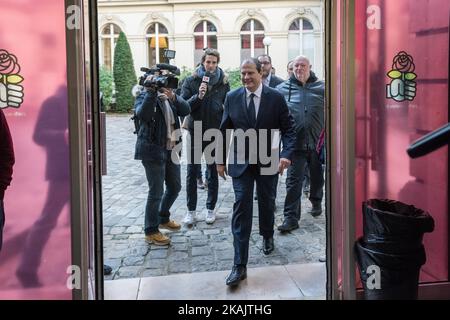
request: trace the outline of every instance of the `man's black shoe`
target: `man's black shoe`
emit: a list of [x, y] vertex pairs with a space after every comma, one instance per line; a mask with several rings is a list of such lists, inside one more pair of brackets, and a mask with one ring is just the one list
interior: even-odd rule
[[294, 230], [299, 228], [298, 222], [293, 220], [291, 220], [287, 219], [283, 221], [282, 226], [281, 224], [278, 228], [278, 230], [282, 232], [286, 232]]
[[234, 265], [231, 272], [229, 275], [226, 280], [226, 285], [230, 286], [234, 286], [238, 285], [240, 281], [244, 280], [247, 276], [246, 267], [245, 265]]
[[322, 212], [322, 210], [321, 203], [317, 203], [313, 204], [312, 210], [309, 213], [314, 217], [315, 217], [319, 216]]
[[269, 237], [271, 238], [263, 238], [263, 253], [266, 255], [270, 254], [274, 249], [274, 241], [273, 237]]

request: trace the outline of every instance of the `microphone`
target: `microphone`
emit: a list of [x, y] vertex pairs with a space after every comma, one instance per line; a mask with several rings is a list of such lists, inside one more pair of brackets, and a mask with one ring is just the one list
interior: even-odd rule
[[162, 70], [167, 70], [175, 74], [176, 75], [180, 75], [180, 71], [176, 66], [164, 63], [159, 63], [161, 64], [157, 64], [156, 67]]
[[203, 84], [204, 83], [209, 84], [210, 78], [210, 73], [208, 72], [206, 72], [202, 79]]
[[159, 70], [155, 68], [151, 68], [141, 67], [140, 70], [141, 72], [148, 73], [153, 73], [157, 71], [159, 71]]

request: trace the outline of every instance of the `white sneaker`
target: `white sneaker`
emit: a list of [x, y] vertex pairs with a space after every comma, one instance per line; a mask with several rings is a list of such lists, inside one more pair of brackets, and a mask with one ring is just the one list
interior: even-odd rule
[[195, 215], [196, 215], [195, 211], [188, 211], [186, 214], [185, 218], [183, 219], [183, 223], [184, 223], [188, 225], [192, 225], [194, 223], [195, 219]]
[[214, 223], [216, 218], [214, 210], [208, 210], [205, 220], [205, 221], [207, 224], [211, 224]]

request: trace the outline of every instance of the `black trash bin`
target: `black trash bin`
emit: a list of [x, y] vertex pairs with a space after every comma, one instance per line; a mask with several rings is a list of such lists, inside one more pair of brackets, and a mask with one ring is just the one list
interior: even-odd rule
[[[355, 252], [366, 299], [373, 300], [386, 299], [417, 299], [418, 283], [420, 269], [427, 259], [422, 242], [423, 234], [434, 230], [434, 220], [428, 213], [411, 205], [408, 205], [398, 201], [383, 199], [371, 199], [363, 203], [363, 237], [358, 240], [355, 245]], [[366, 285], [370, 276], [367, 272], [368, 266], [377, 266], [380, 271], [381, 288], [371, 288]]]

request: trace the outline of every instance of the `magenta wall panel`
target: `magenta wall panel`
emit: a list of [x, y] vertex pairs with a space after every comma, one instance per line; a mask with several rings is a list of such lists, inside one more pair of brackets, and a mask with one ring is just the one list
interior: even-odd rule
[[16, 158], [12, 183], [5, 196], [6, 221], [3, 246], [0, 256], [0, 299], [72, 299], [72, 291], [65, 286], [68, 276], [66, 272], [71, 263], [70, 194], [70, 164], [68, 138], [68, 109], [66, 71], [65, 9], [63, 0], [0, 0], [0, 49], [16, 56], [20, 69], [19, 75], [24, 79], [20, 84], [23, 88], [24, 98], [19, 108], [9, 107], [4, 109], [12, 134]]
[[[389, 198], [411, 204], [430, 212], [435, 220], [435, 231], [425, 235], [424, 240], [427, 256], [427, 263], [422, 267], [421, 281], [443, 281], [448, 280], [448, 151], [447, 147], [422, 158], [413, 160], [407, 156], [406, 150], [412, 141], [448, 122], [449, 16], [450, 1], [446, 0], [366, 0], [356, 2], [355, 44], [356, 88], [355, 92], [356, 120], [355, 136], [356, 168], [355, 200], [357, 228], [357, 236], [362, 235], [361, 202], [370, 198]], [[401, 50], [413, 57], [417, 77], [414, 81], [416, 88], [415, 94], [408, 99], [396, 100], [387, 95], [386, 85], [391, 84], [391, 80], [386, 74], [393, 69], [393, 59]], [[370, 6], [380, 11], [380, 24], [367, 28], [367, 9]]]

